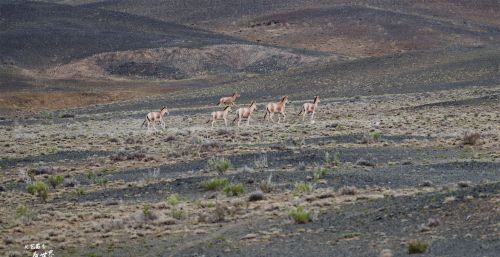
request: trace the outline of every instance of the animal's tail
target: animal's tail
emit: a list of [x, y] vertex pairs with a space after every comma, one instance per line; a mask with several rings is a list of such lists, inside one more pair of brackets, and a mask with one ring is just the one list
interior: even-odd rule
[[269, 110], [266, 106], [266, 114], [265, 112], [264, 120], [266, 120], [266, 118], [269, 113]]
[[303, 113], [304, 111], [303, 107], [300, 112], [297, 114], [299, 115]]
[[238, 118], [239, 118], [239, 114], [238, 113], [232, 122], [233, 123], [235, 123]]
[[217, 104], [217, 106], [220, 106], [222, 103], [220, 100]]
[[209, 119], [205, 122], [208, 123], [212, 120], [210, 119]]

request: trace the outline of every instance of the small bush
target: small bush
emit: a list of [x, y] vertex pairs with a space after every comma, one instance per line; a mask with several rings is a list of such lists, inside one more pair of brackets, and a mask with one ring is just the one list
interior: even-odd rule
[[263, 154], [258, 157], [260, 158], [256, 158], [254, 161], [254, 165], [255, 169], [262, 171], [263, 170], [268, 167], [268, 160], [267, 155]]
[[228, 184], [229, 184], [229, 182], [227, 178], [213, 178], [209, 180], [201, 182], [200, 185], [203, 189], [208, 190], [216, 190], [222, 188]]
[[260, 190], [265, 193], [269, 193], [273, 191], [275, 188], [275, 186], [273, 182], [272, 181], [272, 173], [271, 173], [268, 178], [267, 180], [262, 180], [260, 184], [259, 185]]
[[64, 177], [60, 175], [56, 175], [54, 176], [50, 176], [48, 179], [49, 184], [55, 189], [58, 185], [62, 184], [63, 180], [64, 182]]
[[168, 196], [166, 200], [168, 204], [173, 205], [171, 206], [175, 206], [179, 204], [181, 200], [179, 194], [175, 193], [176, 194], [170, 194], [172, 195]]
[[428, 248], [428, 244], [419, 240], [411, 240], [408, 245], [408, 253], [411, 254], [417, 254], [426, 252], [427, 248]]
[[81, 196], [85, 194], [85, 190], [83, 188], [79, 187], [77, 188], [76, 188], [74, 192], [76, 193], [74, 194], [78, 197], [79, 196]]
[[28, 207], [26, 205], [23, 204], [19, 205], [16, 209], [16, 218], [18, 218], [18, 219], [23, 217], [27, 215], [29, 211]]
[[220, 175], [232, 168], [232, 165], [230, 160], [225, 158], [214, 157], [208, 160], [208, 168], [213, 171], [217, 171]]
[[297, 194], [301, 194], [308, 193], [312, 192], [313, 188], [311, 184], [303, 182], [296, 182], [294, 186], [294, 192]]
[[316, 182], [317, 181], [324, 178], [327, 174], [328, 173], [328, 169], [323, 167], [324, 168], [320, 168], [314, 172], [313, 173], [313, 178]]
[[358, 192], [356, 187], [352, 186], [345, 186], [343, 187], [339, 190], [341, 195], [356, 195], [357, 193]]
[[481, 136], [479, 133], [475, 132], [466, 132], [463, 137], [463, 143], [466, 145], [474, 145], [478, 144], [479, 140]]
[[242, 194], [245, 192], [245, 188], [243, 184], [242, 183], [238, 183], [236, 184], [230, 184], [226, 186], [223, 190], [228, 196], [237, 196]]
[[185, 219], [187, 215], [186, 214], [184, 210], [180, 209], [172, 209], [171, 214], [172, 217], [178, 220], [180, 220]]
[[49, 189], [47, 185], [43, 182], [42, 181], [38, 181], [34, 183], [27, 186], [27, 190], [30, 194], [35, 195], [37, 195], [41, 200], [45, 202], [46, 201], [48, 197], [48, 193]]
[[376, 142], [380, 141], [381, 137], [381, 133], [379, 132], [373, 132], [371, 135], [374, 142]]
[[290, 217], [298, 224], [304, 224], [312, 221], [312, 217], [311, 213], [302, 206], [299, 206], [295, 208], [292, 208], [289, 212]]
[[156, 218], [156, 217], [153, 212], [152, 213], [151, 206], [149, 204], [145, 204], [143, 207], [142, 212], [143, 214], [145, 219], [148, 220], [152, 220]]

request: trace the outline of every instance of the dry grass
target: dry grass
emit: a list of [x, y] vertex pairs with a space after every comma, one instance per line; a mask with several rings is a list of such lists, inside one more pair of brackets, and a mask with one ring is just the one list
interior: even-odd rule
[[463, 137], [463, 144], [468, 145], [474, 145], [478, 144], [481, 137], [480, 133], [476, 132], [472, 132], [468, 131], [467, 133], [466, 131]]

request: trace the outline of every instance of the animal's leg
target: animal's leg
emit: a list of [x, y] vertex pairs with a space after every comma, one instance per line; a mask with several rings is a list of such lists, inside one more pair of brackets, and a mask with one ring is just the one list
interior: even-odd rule
[[283, 121], [285, 121], [286, 117], [286, 116], [285, 112], [282, 112], [283, 117]]
[[269, 117], [272, 123], [273, 122], [274, 124], [274, 120], [273, 117], [274, 113], [270, 112]]
[[225, 116], [224, 119], [225, 125], [227, 128], [227, 120]]
[[214, 127], [215, 119], [212, 119], [212, 123], [211, 126]]
[[248, 116], [247, 121], [247, 126], [249, 126], [250, 118], [250, 116]]
[[241, 119], [241, 117], [239, 117], [238, 121], [237, 126], [240, 127]]
[[308, 112], [304, 111], [302, 114], [302, 121], [306, 120], [305, 119], [306, 113]]

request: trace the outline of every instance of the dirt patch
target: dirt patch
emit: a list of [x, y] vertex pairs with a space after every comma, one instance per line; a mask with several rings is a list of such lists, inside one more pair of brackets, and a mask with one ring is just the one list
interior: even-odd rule
[[253, 45], [232, 44], [228, 45], [216, 45], [199, 48], [160, 48], [108, 53], [104, 53], [65, 65], [56, 67], [47, 71], [49, 75], [58, 78], [127, 76], [143, 78], [183, 79], [209, 75], [245, 72], [252, 73], [269, 73], [275, 71], [285, 70], [317, 62], [321, 60], [331, 60], [335, 57], [323, 58], [299, 54], [276, 48]]

